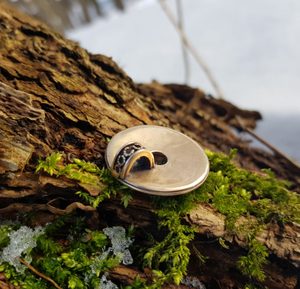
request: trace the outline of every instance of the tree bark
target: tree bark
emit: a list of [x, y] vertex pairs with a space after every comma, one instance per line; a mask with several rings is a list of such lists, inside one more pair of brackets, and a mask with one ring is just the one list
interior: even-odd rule
[[[242, 167], [255, 171], [265, 168], [270, 168], [280, 177], [291, 181], [293, 189], [299, 191], [299, 168], [288, 160], [265, 150], [252, 147], [248, 140], [236, 133], [241, 130], [237, 117], [242, 120], [246, 128], [254, 129], [261, 116], [258, 112], [243, 110], [223, 100], [213, 98], [200, 90], [183, 85], [171, 84], [165, 85], [155, 82], [148, 84], [137, 84], [110, 58], [103, 55], [93, 55], [79, 47], [77, 43], [67, 40], [43, 24], [2, 4], [0, 8], [0, 185], [0, 215], [7, 216], [21, 210], [49, 211], [55, 214], [62, 214], [76, 208], [90, 210], [80, 204], [69, 202], [63, 210], [46, 202], [58, 196], [68, 196], [77, 189], [73, 181], [59, 180], [34, 173], [38, 158], [44, 157], [54, 151], [63, 151], [66, 155], [83, 159], [96, 163], [100, 167], [104, 166], [104, 152], [109, 138], [119, 131], [135, 125], [152, 124], [167, 126], [181, 131], [194, 139], [206, 148], [227, 153], [233, 148], [238, 148], [237, 164]], [[230, 249], [226, 251], [218, 244], [208, 240], [225, 235], [224, 218], [210, 207], [200, 205], [190, 213], [186, 221], [197, 226], [198, 234], [195, 246], [204, 250], [210, 260], [201, 272], [196, 270], [197, 266], [191, 267], [191, 271], [212, 288], [239, 288], [244, 279], [234, 268], [237, 257], [243, 250], [244, 241], [236, 239]], [[271, 265], [267, 267], [267, 279], [264, 284], [272, 288], [296, 288], [299, 284], [298, 270], [300, 263], [300, 228], [295, 223], [281, 228], [274, 224], [265, 230], [260, 237], [272, 253]], [[137, 193], [135, 198], [128, 208], [124, 209], [115, 200], [107, 201], [101, 206], [101, 216], [109, 222], [133, 223], [138, 226], [148, 228], [153, 227], [153, 215], [148, 197]], [[130, 281], [131, 273], [122, 268], [115, 275]]]

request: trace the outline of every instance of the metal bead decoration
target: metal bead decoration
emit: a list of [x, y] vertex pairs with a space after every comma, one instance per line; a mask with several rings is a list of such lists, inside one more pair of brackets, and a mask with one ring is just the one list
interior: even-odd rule
[[134, 153], [143, 148], [139, 143], [132, 143], [127, 145], [122, 149], [121, 149], [115, 160], [114, 165], [114, 170], [118, 173], [120, 173], [122, 170], [126, 162]]

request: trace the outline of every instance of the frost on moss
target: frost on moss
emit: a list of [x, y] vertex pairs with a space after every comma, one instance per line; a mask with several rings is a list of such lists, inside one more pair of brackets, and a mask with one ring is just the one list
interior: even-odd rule
[[[156, 197], [152, 198], [153, 204], [157, 217], [158, 229], [161, 234], [157, 240], [154, 237], [143, 253], [142, 263], [153, 270], [154, 276], [152, 285], [139, 280], [134, 285], [125, 287], [129, 289], [136, 288], [158, 289], [166, 282], [172, 282], [178, 284], [183, 280], [200, 287], [196, 280], [183, 279], [186, 275], [190, 256], [189, 243], [193, 240], [194, 232], [190, 225], [184, 224], [182, 220], [190, 210], [200, 203], [205, 203], [213, 207], [226, 217], [226, 232], [229, 236], [244, 233], [246, 237], [248, 254], [239, 258], [237, 265], [241, 272], [251, 279], [264, 280], [263, 266], [267, 263], [268, 253], [267, 248], [255, 239], [259, 231], [273, 222], [281, 223], [292, 222], [300, 223], [300, 197], [295, 193], [289, 190], [289, 184], [285, 181], [279, 180], [269, 169], [256, 173], [240, 168], [232, 162], [234, 151], [228, 155], [207, 151], [206, 152], [210, 161], [210, 173], [205, 183], [198, 189], [186, 195], [171, 198]], [[62, 154], [54, 153], [38, 164], [37, 171], [43, 171], [57, 177], [64, 176], [83, 184], [93, 185], [101, 191], [97, 197], [93, 197], [86, 191], [81, 191], [76, 194], [82, 201], [96, 207], [105, 199], [110, 197], [119, 196], [125, 207], [132, 198], [132, 191], [118, 182], [113, 178], [108, 170], [99, 168], [94, 164], [75, 159], [70, 163], [64, 162]], [[124, 231], [118, 227], [104, 229], [103, 233], [93, 233], [95, 238], [93, 245], [98, 240], [98, 253], [89, 261], [85, 259], [88, 269], [85, 276], [90, 284], [97, 284], [92, 288], [97, 288], [104, 273], [120, 261], [126, 264], [132, 263], [132, 258], [126, 246], [132, 241], [126, 238]], [[82, 255], [79, 249], [65, 255], [69, 266], [66, 274], [73, 274], [76, 268], [81, 268], [78, 263], [77, 257]], [[247, 228], [241, 226], [238, 221], [241, 216], [249, 221]], [[103, 235], [111, 240], [111, 247], [103, 246]], [[81, 249], [88, 245], [78, 240], [77, 246]], [[73, 285], [77, 277], [73, 276], [70, 281]], [[111, 284], [103, 279], [103, 283]], [[121, 238], [125, 243], [119, 242]]]
[[26, 226], [21, 226], [18, 230], [10, 232], [8, 235], [9, 239], [9, 243], [3, 250], [0, 259], [0, 263], [6, 262], [15, 267], [16, 271], [22, 273], [26, 267], [20, 263], [19, 258], [23, 257], [27, 263], [31, 263], [32, 259], [30, 253], [32, 249], [36, 247], [37, 242], [37, 238], [44, 233], [42, 227], [36, 227], [34, 230]]
[[202, 289], [206, 289], [205, 285], [197, 278], [195, 277], [188, 276], [184, 278], [183, 279], [181, 283], [182, 284], [190, 288]]
[[[0, 253], [1, 260], [0, 271], [4, 273], [7, 281], [11, 284], [23, 289], [47, 289], [54, 288], [46, 281], [39, 278], [19, 262], [18, 258], [22, 257], [36, 269], [56, 282], [61, 288], [78, 289], [98, 288], [105, 289], [115, 289], [117, 288], [108, 278], [107, 272], [120, 264], [120, 262], [129, 256], [133, 262], [129, 248], [132, 243], [132, 239], [128, 238], [125, 228], [120, 227], [104, 228], [109, 236], [105, 235], [103, 231], [97, 230], [89, 231], [86, 218], [73, 215], [69, 215], [60, 217], [43, 228], [40, 227], [33, 229], [26, 226], [22, 226], [17, 229], [12, 226], [0, 226], [0, 231], [6, 234], [3, 238], [5, 245]], [[68, 239], [71, 234], [72, 238]]]
[[107, 277], [105, 273], [101, 278], [99, 287], [96, 289], [118, 289], [118, 286], [111, 281], [107, 279]]
[[108, 228], [104, 228], [103, 230], [104, 234], [108, 236], [110, 239], [112, 246], [112, 247], [108, 249], [113, 251], [114, 255], [121, 258], [122, 262], [124, 265], [128, 265], [133, 263], [133, 259], [130, 252], [128, 248], [132, 244], [133, 240], [132, 240], [128, 237], [126, 237], [126, 232], [124, 228], [119, 226], [115, 226], [115, 227]]

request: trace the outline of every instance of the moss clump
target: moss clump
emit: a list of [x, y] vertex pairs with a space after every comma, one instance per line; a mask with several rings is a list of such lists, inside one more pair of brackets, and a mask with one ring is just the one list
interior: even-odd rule
[[[283, 224], [287, 222], [293, 222], [300, 223], [300, 196], [295, 193], [288, 190], [289, 183], [279, 179], [269, 170], [262, 170], [261, 174], [255, 173], [239, 168], [233, 164], [231, 160], [234, 155], [234, 151], [230, 156], [208, 152], [211, 166], [211, 172], [207, 181], [196, 193], [205, 196], [205, 201], [213, 206], [220, 212], [226, 216], [226, 227], [229, 234], [243, 234], [248, 243], [248, 254], [239, 258], [238, 266], [245, 275], [262, 281], [265, 277], [263, 270], [263, 265], [267, 263], [268, 252], [266, 247], [255, 239], [260, 230], [271, 223], [276, 222]], [[245, 217], [247, 221], [240, 225], [237, 221], [241, 217]]]
[[115, 196], [119, 194], [123, 203], [126, 207], [131, 199], [131, 190], [117, 181], [116, 179], [112, 177], [110, 171], [106, 169], [97, 167], [95, 164], [74, 158], [72, 162], [67, 164], [64, 163], [63, 154], [59, 153], [53, 153], [44, 160], [39, 160], [36, 170], [36, 172], [42, 171], [54, 176], [59, 177], [63, 176], [76, 181], [80, 184], [85, 185], [89, 185], [90, 189], [95, 188], [99, 193], [97, 197], [92, 196], [86, 191], [78, 191], [76, 194], [85, 202], [95, 208], [104, 200]]
[[[190, 252], [188, 245], [194, 237], [194, 230], [188, 226], [181, 224], [181, 216], [175, 211], [158, 210], [157, 214], [159, 218], [159, 227], [167, 229], [169, 231], [161, 242], [156, 242], [153, 247], [149, 248], [144, 256], [144, 262], [147, 267], [155, 269], [154, 273], [156, 274], [157, 282], [162, 283], [161, 285], [166, 282], [173, 282], [178, 285], [179, 285], [182, 279], [187, 273], [187, 267], [189, 262]], [[159, 270], [162, 266], [164, 270]]]
[[[177, 285], [186, 274], [190, 253], [188, 244], [193, 238], [193, 230], [188, 226], [181, 224], [181, 219], [184, 212], [179, 213], [175, 210], [160, 210], [157, 205], [157, 211], [159, 228], [168, 230], [168, 232], [163, 240], [154, 242], [153, 246], [147, 250], [143, 259], [144, 265], [153, 269], [155, 281], [150, 285], [143, 284], [144, 288], [154, 289], [159, 288], [166, 282], [173, 282]], [[109, 170], [105, 169], [100, 169], [95, 165], [75, 158], [72, 163], [64, 164], [63, 159], [63, 155], [59, 153], [53, 153], [44, 160], [40, 160], [35, 172], [43, 171], [47, 173], [58, 177], [63, 176], [77, 181], [80, 183], [98, 186], [101, 186], [101, 194], [96, 197], [92, 197], [88, 192], [80, 191], [76, 193], [84, 202], [96, 207], [105, 199], [120, 194], [122, 202], [126, 208], [132, 197], [132, 191], [117, 181], [111, 175]], [[163, 272], [160, 268], [164, 268]]]
[[[30, 255], [33, 260], [31, 264], [35, 268], [56, 282], [63, 288], [77, 289], [100, 288], [100, 276], [106, 272], [120, 264], [122, 260], [122, 253], [116, 255], [110, 248], [112, 245], [108, 237], [101, 231], [96, 230], [92, 231], [88, 230], [85, 218], [82, 218], [74, 215], [70, 215], [59, 218], [53, 223], [46, 226], [43, 234], [38, 237], [36, 247], [31, 250]], [[13, 266], [7, 263], [0, 264], [0, 272], [4, 272], [7, 280], [13, 285], [23, 288], [37, 288], [46, 289], [53, 288], [49, 283], [32, 274], [27, 268], [24, 273], [17, 272]]]
[[[198, 203], [207, 203], [215, 208], [226, 217], [226, 225], [227, 235], [243, 234], [248, 244], [248, 254], [240, 258], [237, 264], [241, 271], [247, 276], [255, 278], [261, 281], [264, 279], [263, 265], [267, 263], [268, 252], [266, 247], [255, 239], [260, 230], [268, 224], [272, 222], [295, 222], [300, 223], [300, 196], [295, 193], [288, 190], [289, 183], [285, 181], [277, 179], [275, 175], [269, 170], [264, 170], [259, 174], [242, 169], [236, 166], [232, 161], [236, 152], [234, 150], [228, 155], [206, 151], [210, 164], [210, 172], [208, 178], [200, 188], [189, 194], [172, 198], [154, 198], [154, 202], [159, 209], [165, 213], [173, 211], [182, 216], [186, 214]], [[241, 216], [247, 220], [240, 225], [238, 221]]]
[[[200, 189], [201, 192], [207, 195], [206, 201], [212, 203], [220, 212], [225, 214], [230, 222], [233, 218], [233, 223], [240, 215], [252, 215], [256, 217], [260, 223], [268, 223], [272, 221], [289, 222], [295, 222], [300, 223], [300, 197], [294, 192], [288, 191], [289, 183], [279, 179], [268, 169], [262, 170], [260, 174], [255, 173], [239, 168], [233, 164], [231, 160], [234, 155], [233, 153], [229, 156], [207, 152], [211, 165], [211, 173], [207, 182]], [[220, 203], [220, 196], [224, 200]]]
[[[287, 182], [278, 179], [268, 170], [264, 170], [260, 173], [251, 172], [237, 167], [232, 161], [234, 151], [229, 155], [207, 151], [210, 162], [210, 173], [205, 183], [198, 189], [186, 195], [171, 198], [153, 197], [153, 205], [156, 209], [159, 229], [163, 235], [163, 239], [153, 240], [152, 245], [144, 249], [143, 265], [152, 268], [154, 273], [153, 284], [147, 284], [139, 279], [125, 289], [141, 288], [154, 289], [159, 288], [166, 282], [172, 282], [179, 284], [182, 278], [186, 274], [190, 253], [188, 245], [192, 241], [194, 234], [193, 229], [182, 223], [182, 218], [199, 203], [206, 203], [212, 206], [226, 217], [226, 230], [228, 235], [243, 234], [248, 244], [248, 253], [240, 258], [237, 265], [241, 272], [247, 276], [262, 281], [264, 277], [263, 265], [267, 263], [268, 253], [267, 248], [255, 239], [260, 230], [272, 222], [295, 222], [300, 223], [300, 197], [295, 193], [289, 191]], [[67, 249], [59, 246], [56, 241], [52, 239], [59, 225], [59, 220], [55, 224], [47, 226], [47, 237], [41, 236], [38, 242], [38, 248], [40, 256], [35, 262], [36, 266], [55, 278], [68, 288], [84, 288], [78, 280], [82, 280], [82, 271], [93, 258], [93, 253], [89, 245], [93, 238], [88, 243], [76, 237], [77, 241], [72, 243]], [[93, 164], [77, 159], [68, 164], [64, 163], [62, 154], [55, 153], [38, 163], [37, 171], [43, 171], [58, 177], [63, 176], [77, 181], [82, 184], [92, 185], [101, 190], [100, 196], [94, 197], [84, 190], [76, 193], [85, 202], [96, 207], [105, 199], [116, 196], [119, 192], [125, 207], [132, 198], [132, 191], [118, 182], [111, 176], [108, 170], [99, 168]], [[106, 265], [99, 265], [100, 271], [107, 270], [116, 264], [116, 260], [112, 258]], [[60, 254], [60, 260], [53, 261], [53, 257]], [[247, 221], [242, 224], [238, 220], [242, 217]], [[91, 278], [89, 287], [95, 282]], [[220, 239], [220, 244], [226, 245]], [[79, 264], [78, 259], [84, 260]], [[4, 244], [6, 239], [2, 237]], [[62, 226], [66, 221], [62, 221]]]
[[262, 170], [260, 174], [248, 171], [240, 168], [233, 164], [232, 159], [235, 155], [234, 151], [228, 156], [224, 154], [207, 151], [206, 152], [210, 162], [210, 172], [207, 179], [200, 188], [186, 195], [170, 198], [155, 197], [154, 201], [158, 208], [173, 210], [181, 214], [186, 214], [198, 203], [207, 203], [215, 207], [218, 211], [226, 216], [227, 231], [228, 230], [235, 234], [237, 219], [242, 216], [255, 216], [259, 223], [270, 223], [271, 221], [290, 222], [295, 222], [300, 223], [300, 196], [288, 189], [289, 183], [279, 179], [269, 170]]
[[0, 249], [1, 249], [6, 246], [8, 245], [9, 241], [9, 233], [12, 229], [13, 228], [9, 225], [4, 224], [0, 226]]
[[251, 239], [248, 244], [248, 254], [239, 258], [238, 265], [244, 275], [248, 276], [253, 277], [259, 280], [264, 280], [265, 276], [263, 271], [262, 270], [263, 264], [264, 266], [267, 262], [267, 258], [269, 254], [266, 247], [259, 242], [254, 238], [251, 238]]

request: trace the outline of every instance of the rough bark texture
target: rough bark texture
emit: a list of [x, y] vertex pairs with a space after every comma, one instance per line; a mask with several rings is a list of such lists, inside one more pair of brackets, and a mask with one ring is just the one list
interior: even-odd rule
[[[264, 150], [251, 147], [248, 140], [240, 136], [237, 132], [240, 128], [236, 116], [240, 118], [248, 129], [255, 128], [256, 123], [261, 117], [258, 112], [242, 110], [227, 102], [207, 95], [200, 90], [182, 85], [163, 85], [155, 82], [150, 84], [135, 84], [112, 59], [102, 55], [92, 55], [72, 41], [68, 41], [39, 22], [15, 11], [4, 5], [0, 5], [0, 215], [5, 216], [21, 210], [49, 211], [55, 214], [62, 214], [77, 208], [90, 209], [72, 201], [72, 193], [79, 188], [74, 182], [33, 174], [38, 157], [43, 157], [54, 151], [62, 151], [68, 155], [94, 162], [100, 166], [104, 166], [103, 157], [108, 138], [123, 129], [140, 124], [157, 124], [171, 127], [181, 131], [193, 138], [205, 147], [214, 150], [228, 152], [232, 148], [238, 148], [238, 162], [240, 166], [257, 171], [262, 168], [269, 167], [280, 177], [290, 180], [295, 190], [299, 190], [299, 168], [285, 159]], [[239, 288], [245, 280], [235, 268], [236, 259], [243, 249], [243, 240], [235, 240], [229, 250], [225, 250], [216, 242], [210, 242], [225, 233], [224, 218], [209, 207], [201, 205], [191, 212], [187, 221], [198, 226], [199, 234], [194, 244], [210, 257], [205, 267], [197, 271], [197, 266], [191, 266], [191, 272], [198, 276], [213, 288]], [[295, 223], [281, 228], [273, 224], [261, 234], [260, 238], [273, 253], [270, 265], [266, 268], [267, 276], [265, 283], [270, 288], [296, 288], [300, 261], [300, 228]], [[119, 202], [111, 201], [103, 204], [100, 214], [105, 222], [133, 223], [141, 227], [153, 229], [153, 215], [148, 197], [138, 194], [128, 209], [121, 208]], [[62, 195], [70, 197], [64, 209], [48, 203], [51, 198]], [[115, 273], [115, 278], [130, 280], [135, 273], [125, 268], [119, 268]]]

